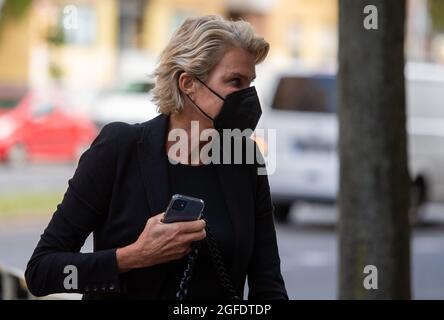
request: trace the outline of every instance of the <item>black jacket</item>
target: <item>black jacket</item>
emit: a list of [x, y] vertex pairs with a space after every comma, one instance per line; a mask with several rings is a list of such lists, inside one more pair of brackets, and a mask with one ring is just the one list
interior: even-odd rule
[[[68, 189], [43, 234], [27, 266], [25, 276], [28, 287], [34, 295], [41, 296], [59, 292], [84, 293], [83, 299], [130, 298], [156, 299], [166, 274], [162, 264], [118, 274], [115, 249], [133, 243], [143, 230], [148, 218], [165, 210], [169, 202], [167, 160], [165, 141], [168, 125], [168, 116], [160, 115], [150, 121], [133, 125], [120, 122], [111, 123], [105, 126], [89, 148], [81, 157], [74, 175], [68, 182]], [[239, 296], [243, 296], [245, 280], [248, 274], [249, 299], [288, 299], [280, 268], [280, 262], [273, 219], [273, 211], [267, 175], [256, 175], [256, 164], [217, 165], [221, 185], [233, 224], [236, 238], [233, 262], [228, 268]], [[76, 266], [78, 274], [78, 289], [65, 289], [64, 280], [70, 273], [64, 273], [64, 268], [68, 265]], [[94, 253], [78, 253], [90, 232], [94, 232]]]

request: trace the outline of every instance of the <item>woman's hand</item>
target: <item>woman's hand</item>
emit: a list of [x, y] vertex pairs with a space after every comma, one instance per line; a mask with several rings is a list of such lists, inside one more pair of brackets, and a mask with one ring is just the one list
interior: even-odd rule
[[135, 268], [141, 268], [170, 261], [181, 258], [190, 252], [192, 242], [203, 240], [206, 236], [205, 228], [206, 222], [202, 220], [187, 222], [164, 223], [161, 221], [164, 215], [164, 212], [152, 217], [148, 220], [144, 229], [136, 242], [126, 247], [118, 248], [116, 252], [117, 263], [119, 272], [125, 272]]

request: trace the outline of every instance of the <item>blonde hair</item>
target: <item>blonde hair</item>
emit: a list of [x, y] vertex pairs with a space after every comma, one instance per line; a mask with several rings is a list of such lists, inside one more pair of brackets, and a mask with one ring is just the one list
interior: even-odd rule
[[178, 80], [181, 73], [186, 72], [205, 81], [210, 71], [219, 61], [230, 47], [240, 47], [254, 55], [256, 64], [262, 62], [267, 56], [269, 49], [269, 45], [263, 38], [256, 35], [251, 25], [245, 21], [229, 21], [217, 15], [208, 15], [203, 17], [187, 18], [174, 34], [166, 47], [161, 54], [156, 68], [154, 72], [155, 84], [153, 91], [153, 102], [157, 104], [159, 113], [166, 114], [180, 112], [184, 105], [183, 97], [179, 89]]

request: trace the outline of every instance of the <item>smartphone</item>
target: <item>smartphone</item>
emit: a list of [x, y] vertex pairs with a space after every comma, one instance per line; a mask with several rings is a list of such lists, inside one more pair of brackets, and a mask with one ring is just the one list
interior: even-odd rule
[[201, 199], [183, 195], [179, 194], [174, 194], [171, 199], [164, 216], [163, 221], [165, 223], [192, 221], [200, 219], [205, 205], [204, 201]]

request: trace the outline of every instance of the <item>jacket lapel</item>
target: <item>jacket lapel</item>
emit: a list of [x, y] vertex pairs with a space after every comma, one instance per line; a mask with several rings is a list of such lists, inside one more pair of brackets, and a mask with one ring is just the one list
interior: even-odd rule
[[155, 118], [145, 123], [141, 138], [138, 143], [138, 154], [143, 183], [145, 187], [147, 198], [151, 213], [153, 215], [163, 212], [166, 208], [169, 202], [170, 190], [168, 174], [167, 157], [164, 149], [165, 145], [165, 136], [168, 126], [168, 116], [164, 115], [160, 115]]
[[230, 164], [220, 164], [216, 166], [217, 168], [221, 187], [234, 230], [235, 238], [233, 257], [231, 267], [231, 272], [234, 284], [241, 284], [242, 274], [242, 270], [246, 270], [248, 261], [248, 255], [245, 249], [250, 247], [252, 238], [248, 237], [253, 234], [252, 225], [252, 220], [248, 219], [248, 206], [244, 206], [246, 202], [242, 197], [252, 188], [244, 183], [250, 183], [249, 178], [245, 176], [245, 170], [240, 170], [245, 166]]

